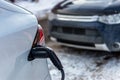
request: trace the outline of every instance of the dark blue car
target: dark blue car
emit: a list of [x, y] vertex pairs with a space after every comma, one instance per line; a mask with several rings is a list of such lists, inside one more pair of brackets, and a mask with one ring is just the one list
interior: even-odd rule
[[71, 1], [65, 0], [54, 7], [50, 15], [49, 14], [50, 30], [50, 34], [51, 38], [63, 44], [64, 45], [85, 49], [99, 50], [113, 52], [120, 51], [120, 0], [106, 0], [108, 1], [100, 0], [88, 0], [84, 2], [82, 2], [79, 0], [75, 0]]

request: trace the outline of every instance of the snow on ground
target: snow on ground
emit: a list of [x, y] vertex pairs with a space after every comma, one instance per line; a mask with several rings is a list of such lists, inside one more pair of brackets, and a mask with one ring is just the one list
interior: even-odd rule
[[[54, 49], [58, 56], [61, 60], [64, 67], [65, 72], [66, 76], [66, 79], [64, 80], [120, 80], [120, 60], [118, 55], [118, 57], [114, 57], [109, 55], [109, 56], [104, 53], [100, 52], [95, 52], [97, 53], [90, 51], [92, 52], [88, 51], [82, 51], [75, 49], [65, 47], [61, 46], [56, 43], [52, 42], [49, 42], [47, 45], [50, 47]], [[60, 80], [60, 78], [61, 76], [59, 71], [57, 70], [56, 69], [51, 63], [50, 61], [49, 63], [50, 73], [52, 77], [52, 80]]]

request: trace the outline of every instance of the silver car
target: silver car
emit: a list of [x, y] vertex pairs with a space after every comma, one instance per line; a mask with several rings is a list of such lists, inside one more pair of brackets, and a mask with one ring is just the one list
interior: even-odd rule
[[[37, 51], [44, 49], [43, 51], [45, 52], [45, 49], [49, 51], [52, 51], [44, 47], [40, 47], [44, 45], [44, 36], [42, 30], [42, 29], [38, 24], [36, 17], [29, 12], [21, 8], [3, 0], [0, 0], [0, 38], [0, 80], [51, 80], [48, 68], [48, 66], [46, 58], [50, 56], [44, 57], [44, 54], [42, 58], [40, 53], [40, 51], [38, 55], [38, 56], [32, 54], [36, 53], [33, 51], [36, 50], [36, 45], [40, 45], [39, 46], [39, 48], [42, 48]], [[41, 58], [42, 59], [35, 59], [37, 58]], [[51, 60], [54, 58], [50, 58]]]

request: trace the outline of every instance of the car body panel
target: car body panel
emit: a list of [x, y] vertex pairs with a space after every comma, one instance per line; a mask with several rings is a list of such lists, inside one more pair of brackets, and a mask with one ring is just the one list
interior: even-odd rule
[[1, 44], [0, 49], [0, 80], [51, 80], [49, 73], [48, 68], [47, 60], [46, 59], [42, 59], [36, 60], [38, 59], [31, 61], [31, 62], [27, 60], [29, 54], [35, 37], [37, 30], [38, 25], [36, 17], [30, 13], [20, 8], [20, 9], [11, 4], [8, 6], [9, 3], [4, 1], [0, 1], [0, 4], [6, 6], [8, 7], [4, 9], [3, 6], [1, 9], [1, 5], [0, 6], [0, 46]]
[[10, 3], [3, 0], [1, 0], [0, 3], [0, 8], [4, 9], [9, 11], [16, 12], [24, 14], [32, 14], [30, 12], [26, 11], [26, 10], [19, 7]]

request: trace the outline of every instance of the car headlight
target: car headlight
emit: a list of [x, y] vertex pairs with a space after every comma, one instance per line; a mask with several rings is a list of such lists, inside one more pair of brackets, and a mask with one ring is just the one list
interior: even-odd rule
[[99, 21], [106, 24], [120, 24], [120, 12], [119, 14], [115, 14], [106, 16], [106, 15], [103, 16], [99, 16]]

